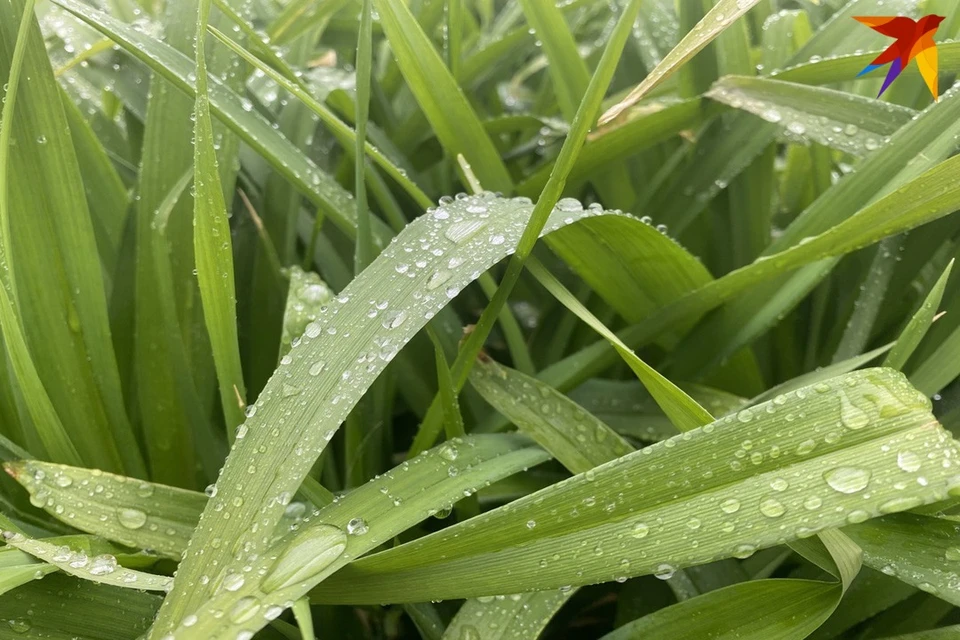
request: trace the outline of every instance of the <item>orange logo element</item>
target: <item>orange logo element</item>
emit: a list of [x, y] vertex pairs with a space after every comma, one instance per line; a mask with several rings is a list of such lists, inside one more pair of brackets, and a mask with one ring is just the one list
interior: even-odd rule
[[936, 44], [933, 37], [944, 17], [936, 15], [927, 15], [916, 21], [906, 17], [855, 17], [854, 19], [882, 34], [897, 40], [860, 72], [859, 77], [887, 64], [892, 64], [878, 96], [882, 95], [912, 60], [916, 59], [919, 70], [935, 100], [938, 100], [938, 58]]

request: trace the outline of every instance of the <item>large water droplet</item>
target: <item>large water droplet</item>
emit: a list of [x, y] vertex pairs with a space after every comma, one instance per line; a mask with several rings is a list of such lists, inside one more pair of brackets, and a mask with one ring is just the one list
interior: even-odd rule
[[341, 529], [330, 525], [313, 525], [300, 532], [281, 553], [263, 579], [262, 590], [267, 593], [295, 585], [320, 576], [335, 560], [341, 556], [346, 546], [346, 537]]
[[776, 499], [768, 497], [761, 501], [759, 509], [763, 515], [772, 518], [776, 518], [782, 516], [785, 512], [785, 508], [783, 504]]
[[121, 509], [118, 513], [118, 520], [123, 527], [133, 530], [143, 527], [147, 520], [146, 514], [141, 510], [128, 508], [126, 509]]
[[222, 585], [223, 588], [228, 591], [233, 592], [237, 591], [242, 588], [245, 583], [243, 575], [231, 572], [226, 575], [223, 580]]
[[634, 538], [641, 539], [645, 537], [649, 534], [649, 526], [641, 522], [637, 522], [639, 523], [635, 523], [631, 531], [631, 534]]
[[871, 475], [869, 470], [853, 467], [837, 467], [824, 473], [823, 477], [829, 486], [833, 489], [841, 493], [850, 494], [858, 492], [862, 490], [868, 485]]

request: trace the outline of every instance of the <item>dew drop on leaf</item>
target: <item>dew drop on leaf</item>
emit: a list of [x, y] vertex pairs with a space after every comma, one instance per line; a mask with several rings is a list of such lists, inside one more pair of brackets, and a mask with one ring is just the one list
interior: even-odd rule
[[862, 490], [868, 485], [871, 475], [869, 470], [853, 467], [836, 467], [825, 472], [823, 477], [829, 486], [833, 489], [841, 493], [850, 494], [858, 492]]

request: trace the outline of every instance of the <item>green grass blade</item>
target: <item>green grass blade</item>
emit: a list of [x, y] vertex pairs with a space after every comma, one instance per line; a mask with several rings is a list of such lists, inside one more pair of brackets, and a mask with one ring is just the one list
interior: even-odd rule
[[481, 124], [476, 113], [447, 69], [440, 56], [405, 4], [376, 0], [375, 4], [382, 25], [400, 69], [437, 136], [451, 157], [461, 154], [466, 158], [481, 182], [486, 188], [506, 192], [513, 191], [513, 183], [496, 149]]
[[[659, 308], [712, 280], [709, 272], [701, 262], [672, 239], [653, 226], [647, 219], [638, 220], [630, 216], [603, 216], [584, 224], [567, 227], [549, 235], [546, 240], [547, 245], [624, 318], [631, 322], [637, 322]], [[572, 209], [579, 208], [579, 203], [561, 201], [561, 205]]]
[[600, 119], [600, 125], [613, 121], [629, 108], [641, 100], [650, 92], [670, 76], [757, 3], [757, 0], [719, 0], [703, 18], [649, 74], [639, 85], [632, 89], [627, 96], [605, 112]]
[[794, 136], [813, 141], [858, 156], [866, 155], [879, 148], [887, 136], [892, 134], [917, 114], [913, 110], [890, 103], [820, 87], [812, 87], [763, 78], [728, 76], [717, 82], [706, 95], [725, 104], [746, 111], [778, 125]]
[[209, 335], [218, 378], [221, 403], [229, 435], [244, 419], [242, 408], [245, 404], [246, 393], [241, 366], [237, 328], [235, 281], [231, 235], [214, 143], [214, 134], [210, 114], [204, 42], [210, 9], [210, 0], [202, 0], [199, 4], [197, 24], [196, 57], [196, 98], [194, 112], [194, 245], [197, 275], [206, 327]]
[[33, 424], [36, 434], [46, 453], [55, 459], [76, 465], [82, 464], [82, 457], [58, 415], [48, 395], [28, 349], [24, 336], [5, 287], [0, 284], [0, 328], [3, 332], [7, 358]]
[[356, 131], [355, 168], [355, 188], [354, 192], [357, 204], [357, 234], [354, 259], [354, 272], [359, 273], [372, 261], [375, 256], [370, 218], [371, 214], [367, 207], [365, 178], [366, 170], [366, 157], [365, 153], [366, 131], [369, 114], [372, 66], [372, 0], [363, 0], [361, 11], [359, 38], [357, 49], [357, 59], [356, 116], [355, 121]]
[[108, 555], [101, 555], [90, 559], [83, 551], [64, 549], [59, 545], [31, 538], [22, 534], [11, 531], [2, 531], [2, 538], [6, 544], [15, 547], [59, 568], [62, 572], [85, 580], [122, 588], [152, 591], [168, 591], [172, 584], [172, 578], [125, 568], [119, 568], [115, 557]]
[[443, 635], [443, 640], [459, 640], [465, 638], [480, 640], [497, 640], [513, 638], [525, 638], [533, 640], [539, 636], [554, 615], [567, 601], [573, 595], [574, 589], [563, 591], [527, 593], [491, 601], [469, 600], [461, 607]]
[[833, 356], [832, 362], [843, 361], [862, 353], [868, 344], [881, 307], [884, 303], [890, 281], [903, 245], [903, 237], [893, 236], [880, 242], [853, 304], [853, 308]]
[[[957, 554], [956, 521], [904, 512], [845, 528], [844, 532], [863, 549], [864, 563], [873, 568], [934, 595], [956, 606], [960, 606], [960, 595], [954, 585], [956, 577], [949, 564]], [[902, 466], [908, 467], [915, 463], [928, 468], [919, 457], [901, 456]]]
[[[940, 463], [956, 455], [956, 445], [930, 414], [928, 401], [896, 373], [883, 369], [848, 374], [825, 384], [793, 392], [782, 398], [675, 437], [538, 492], [472, 520], [353, 563], [313, 591], [315, 602], [376, 602], [471, 597], [613, 580], [617, 577], [658, 573], [665, 576], [676, 569], [723, 557], [746, 556], [759, 549], [903, 508], [905, 496], [928, 504], [943, 499], [955, 485], [952, 472]], [[922, 482], [898, 465], [898, 453], [907, 450], [934, 453]], [[676, 468], [657, 462], [678, 452], [700, 472], [681, 488], [668, 480]], [[818, 424], [839, 425], [824, 434], [813, 431]], [[569, 505], [582, 503], [575, 516], [568, 516]], [[584, 573], [571, 581], [571, 567]], [[869, 486], [869, 501], [861, 493]], [[910, 491], [897, 488], [906, 481]], [[634, 480], [643, 469], [643, 482]]]
[[482, 355], [480, 361], [471, 372], [470, 382], [486, 401], [512, 421], [519, 429], [533, 438], [572, 473], [581, 473], [632, 452], [633, 448], [608, 426], [567, 397], [536, 379], [499, 364]]
[[87, 469], [36, 461], [6, 463], [3, 468], [30, 492], [31, 501], [39, 504], [52, 515], [78, 529], [133, 548], [150, 549], [164, 557], [179, 559], [188, 542], [207, 500], [203, 494]]
[[[209, 634], [255, 632], [268, 622], [269, 616], [236, 616], [225, 623], [220, 612], [249, 609], [278, 612], [303, 595], [313, 586], [354, 559], [366, 553], [439, 510], [461, 499], [476, 488], [546, 460], [547, 454], [522, 437], [498, 435], [454, 440], [367, 483], [304, 521], [295, 532], [268, 548], [261, 557], [253, 560], [253, 572], [236, 571], [226, 574], [221, 580], [230, 587], [218, 591], [196, 611], [197, 619], [184, 618], [177, 633], [189, 632], [204, 637]], [[152, 634], [159, 633], [155, 625]]]
[[679, 388], [644, 362], [611, 331], [585, 307], [551, 274], [532, 257], [529, 263], [529, 269], [537, 279], [550, 293], [599, 334], [609, 341], [651, 394], [676, 427], [682, 431], [692, 430], [712, 422], [713, 418], [710, 414]]
[[934, 319], [941, 301], [954, 261], [952, 260], [931, 289], [921, 306], [903, 329], [894, 346], [884, 361], [883, 366], [901, 370], [929, 329]]
[[676, 634], [680, 637], [734, 637], [746, 640], [801, 640], [817, 629], [835, 609], [841, 595], [839, 584], [802, 580], [777, 579], [752, 581], [724, 588], [666, 608], [627, 624], [604, 636], [601, 640], [626, 640], [640, 637]]

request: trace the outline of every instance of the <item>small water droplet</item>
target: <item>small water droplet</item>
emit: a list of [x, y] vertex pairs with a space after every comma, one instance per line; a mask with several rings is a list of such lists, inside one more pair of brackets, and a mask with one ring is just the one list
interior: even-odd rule
[[632, 537], [637, 539], [641, 539], [647, 536], [649, 532], [649, 526], [642, 522], [634, 523], [631, 533]]

